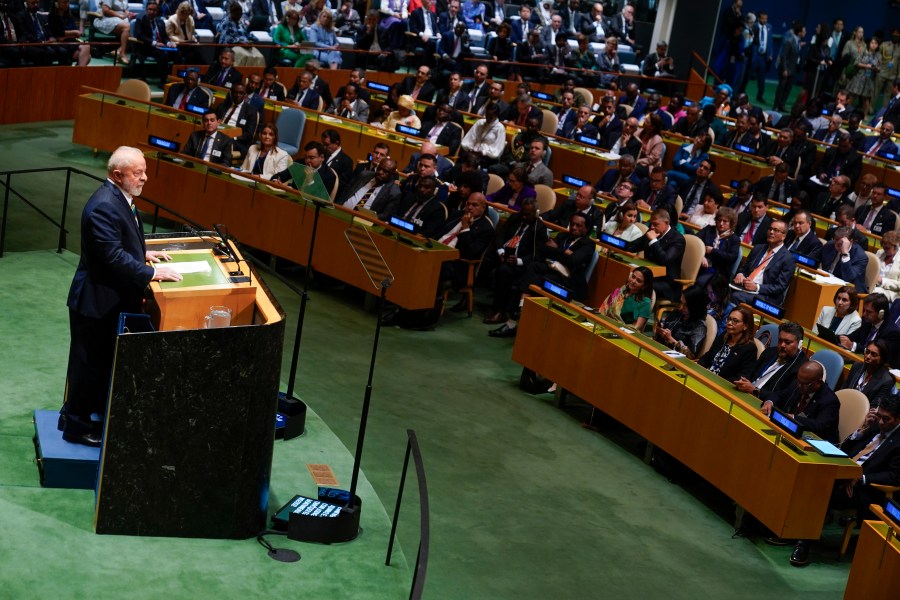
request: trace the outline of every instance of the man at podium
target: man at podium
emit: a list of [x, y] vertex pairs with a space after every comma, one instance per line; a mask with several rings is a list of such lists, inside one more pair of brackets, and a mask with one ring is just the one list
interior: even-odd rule
[[132, 200], [140, 194], [147, 180], [145, 159], [139, 149], [123, 146], [113, 152], [107, 165], [108, 179], [91, 197], [84, 209], [81, 220], [81, 257], [69, 291], [68, 300], [71, 339], [67, 373], [67, 395], [61, 414], [59, 426], [66, 441], [92, 446], [100, 446], [102, 428], [99, 423], [92, 424], [91, 413], [105, 414], [119, 317], [122, 312], [141, 313], [144, 293], [151, 280], [178, 281], [183, 278], [174, 270], [165, 266], [155, 267], [147, 264], [171, 259], [165, 252], [147, 251], [143, 234], [143, 225]]

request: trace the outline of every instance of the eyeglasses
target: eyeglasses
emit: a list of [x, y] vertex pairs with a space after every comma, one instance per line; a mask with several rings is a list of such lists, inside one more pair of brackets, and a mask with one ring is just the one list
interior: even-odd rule
[[778, 233], [782, 234], [786, 234], [786, 230], [779, 227], [771, 227], [770, 226], [769, 231]]
[[743, 323], [743, 320], [730, 317], [726, 319], [726, 323], [731, 324], [739, 324]]

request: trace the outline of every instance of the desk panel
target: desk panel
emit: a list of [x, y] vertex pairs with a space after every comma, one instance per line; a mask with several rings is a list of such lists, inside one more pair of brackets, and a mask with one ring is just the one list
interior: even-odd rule
[[[688, 377], [661, 368], [662, 360], [627, 339], [602, 338], [603, 328], [582, 325], [581, 320], [550, 308], [548, 299], [531, 297], [525, 301], [513, 352], [513, 360], [555, 381], [559, 385], [591, 403], [675, 457], [725, 493], [781, 537], [814, 539], [819, 536], [834, 480], [857, 477], [861, 468], [850, 460], [821, 457], [776, 444], [776, 437], [764, 421], [716, 391], [706, 381], [730, 385], [687, 360], [678, 362]], [[759, 402], [747, 395], [746, 400], [754, 406]]]
[[[294, 196], [274, 192], [267, 187], [239, 181], [227, 175], [210, 173], [201, 164], [194, 168], [159, 159], [155, 153], [147, 153], [149, 182], [144, 187], [143, 196], [159, 203], [196, 222], [207, 226], [213, 223], [224, 223], [232, 235], [242, 243], [304, 265], [307, 261], [314, 219], [314, 207]], [[405, 308], [418, 309], [433, 307], [442, 262], [458, 258], [458, 251], [434, 242], [430, 249], [414, 241], [385, 236], [376, 226], [371, 235], [396, 279], [388, 291], [387, 298]], [[319, 220], [313, 266], [317, 271], [374, 294], [373, 286], [343, 234], [351, 223], [352, 213], [335, 208], [323, 208]], [[138, 208], [151, 213], [155, 208], [149, 203], [139, 199]]]
[[896, 531], [889, 535], [889, 525], [879, 520], [863, 521], [844, 596], [845, 600], [896, 600], [900, 587], [900, 541], [896, 536]]

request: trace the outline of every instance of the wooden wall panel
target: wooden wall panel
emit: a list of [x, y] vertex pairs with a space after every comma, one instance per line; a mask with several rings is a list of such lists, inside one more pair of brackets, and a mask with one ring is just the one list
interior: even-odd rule
[[4, 90], [2, 110], [0, 114], [0, 124], [74, 119], [76, 98], [82, 85], [115, 91], [121, 81], [122, 73], [121, 67], [106, 66], [88, 67], [70, 66], [72, 67], [52, 67], [9, 69], [0, 70], [0, 89]]

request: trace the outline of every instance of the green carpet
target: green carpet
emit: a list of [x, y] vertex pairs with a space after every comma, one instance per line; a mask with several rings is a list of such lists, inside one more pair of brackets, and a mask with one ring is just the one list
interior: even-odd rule
[[[388, 517], [393, 505], [409, 427], [419, 435], [427, 473], [432, 531], [425, 597], [439, 599], [503, 598], [528, 599], [595, 597], [650, 598], [841, 598], [850, 564], [836, 562], [838, 534], [834, 527], [812, 553], [815, 563], [801, 570], [787, 564], [791, 548], [767, 547], [760, 538], [732, 538], [733, 508], [727, 498], [690, 477], [675, 486], [639, 460], [638, 438], [615, 423], [604, 422], [599, 434], [580, 427], [589, 412], [582, 404], [565, 411], [553, 407], [551, 396], [531, 397], [516, 388], [520, 368], [510, 360], [511, 341], [490, 339], [479, 319], [447, 313], [436, 332], [411, 332], [394, 328], [383, 330], [363, 464], [366, 478], [362, 537], [353, 543], [330, 547], [300, 544], [276, 538], [273, 543], [299, 549], [305, 557], [298, 565], [276, 565], [253, 540], [238, 542], [109, 537], [91, 533], [92, 492], [39, 489], [30, 444], [30, 412], [35, 408], [55, 408], [61, 400], [67, 343], [65, 296], [77, 257], [34, 248], [55, 246], [32, 237], [44, 228], [34, 214], [19, 208], [5, 256], [0, 262], [0, 334], [5, 341], [0, 369], [4, 384], [0, 402], [0, 521], [8, 525], [0, 541], [0, 597], [158, 597], [164, 593], [177, 598], [331, 594], [341, 598], [394, 598], [405, 596], [411, 574], [401, 557], [394, 568], [382, 567], [388, 533]], [[342, 485], [348, 485], [374, 330], [374, 315], [363, 310], [361, 292], [331, 289], [318, 281], [311, 291], [296, 389], [312, 408], [308, 437], [276, 445], [272, 505], [313, 488], [304, 463], [331, 463]], [[101, 173], [105, 158], [69, 144], [69, 122], [0, 128], [0, 163], [9, 168], [74, 164]], [[416, 481], [409, 479], [399, 533], [402, 551], [411, 567], [418, 538]], [[283, 377], [287, 376], [299, 298], [271, 276], [265, 277], [289, 316]], [[85, 182], [69, 213], [70, 248], [77, 252], [77, 211], [96, 184]], [[635, 400], [652, 408], [651, 391], [636, 386]], [[35, 180], [27, 187], [56, 194], [49, 181]], [[615, 365], [596, 365], [597, 386], [603, 386], [603, 371]]]

